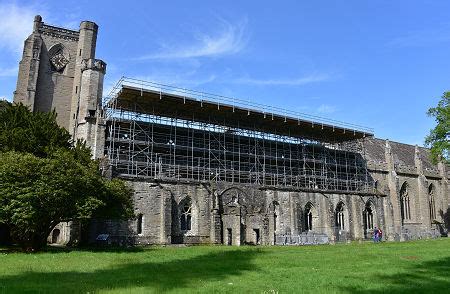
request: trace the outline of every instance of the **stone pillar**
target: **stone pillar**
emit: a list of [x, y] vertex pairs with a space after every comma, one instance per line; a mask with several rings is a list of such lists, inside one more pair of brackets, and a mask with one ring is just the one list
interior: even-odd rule
[[[449, 187], [448, 172], [446, 168], [446, 164], [442, 161], [438, 161], [438, 167], [441, 178], [440, 183], [440, 190], [435, 194], [439, 193], [435, 199], [442, 199], [443, 204], [439, 207], [436, 207], [437, 217], [443, 218], [442, 220], [445, 222], [447, 230], [450, 230], [450, 202]], [[440, 215], [440, 210], [442, 210], [442, 215]]]
[[78, 117], [75, 132], [75, 138], [78, 139], [85, 140], [87, 145], [91, 148], [94, 159], [103, 157], [104, 152], [104, 144], [105, 130], [106, 126], [103, 117], [101, 106], [101, 101], [103, 89], [103, 82], [106, 69], [106, 65], [103, 61], [96, 59], [88, 59], [83, 61], [81, 69], [82, 73], [78, 112]]
[[213, 244], [221, 244], [222, 242], [222, 231], [223, 233], [219, 204], [219, 197], [218, 192], [215, 190], [210, 194], [213, 200], [209, 202], [212, 203], [211, 212], [210, 241]]
[[274, 225], [274, 214], [270, 214], [266, 215], [263, 219], [262, 238], [262, 243], [260, 244], [267, 245], [275, 245], [275, 233], [273, 229]]
[[172, 197], [171, 192], [163, 189], [161, 191], [161, 204], [160, 227], [160, 244], [171, 244], [171, 234], [172, 226], [171, 228], [172, 220]]
[[37, 15], [34, 20], [33, 33], [25, 40], [22, 58], [19, 64], [19, 70], [16, 88], [14, 95], [14, 103], [22, 103], [30, 108], [31, 111], [34, 111], [35, 98], [39, 68], [41, 51], [43, 41], [41, 35], [40, 31], [39, 31], [43, 24], [41, 16]]
[[385, 216], [386, 222], [386, 230], [385, 235], [388, 240], [394, 240], [395, 234], [398, 234], [401, 238], [401, 233], [402, 223], [400, 207], [398, 185], [398, 178], [395, 169], [393, 156], [390, 145], [389, 140], [386, 140], [385, 151], [385, 160], [387, 164], [388, 168], [388, 175], [387, 175], [389, 191], [389, 201], [385, 201], [385, 205], [384, 210], [389, 212], [389, 207], [388, 203], [390, 202], [392, 206], [392, 214], [393, 220], [390, 220], [390, 216]]
[[71, 111], [70, 118], [69, 131], [75, 139], [76, 133], [77, 123], [79, 115], [78, 113], [80, 104], [80, 95], [82, 84], [82, 69], [84, 60], [95, 59], [96, 39], [97, 41], [98, 26], [94, 22], [84, 21], [80, 25], [78, 46], [76, 53], [76, 62], [75, 67], [74, 80], [72, 92]]
[[416, 220], [421, 223], [421, 228], [424, 230], [430, 230], [431, 226], [431, 221], [429, 213], [429, 207], [428, 200], [429, 202], [428, 187], [427, 180], [424, 174], [423, 169], [422, 159], [420, 158], [420, 154], [418, 146], [416, 144], [415, 149], [415, 157], [414, 155], [415, 164], [418, 174], [418, 194], [416, 197], [414, 204], [419, 204], [414, 206], [416, 214]]
[[213, 230], [212, 234], [211, 243], [216, 244], [221, 244], [222, 242], [222, 235], [221, 235], [223, 230], [222, 229], [221, 217], [218, 211], [219, 210], [214, 209], [212, 213], [212, 226], [211, 226]]

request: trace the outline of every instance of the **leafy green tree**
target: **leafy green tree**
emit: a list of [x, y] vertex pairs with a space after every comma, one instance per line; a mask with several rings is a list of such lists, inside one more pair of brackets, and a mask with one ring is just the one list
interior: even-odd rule
[[425, 145], [431, 148], [431, 157], [433, 162], [436, 163], [441, 159], [450, 164], [450, 92], [445, 92], [442, 97], [437, 106], [429, 109], [427, 113], [429, 116], [434, 117], [437, 123], [436, 127], [434, 129], [430, 130], [430, 134], [425, 138]]
[[8, 105], [0, 111], [0, 223], [6, 224], [9, 228], [13, 239], [24, 248], [38, 250], [45, 246], [47, 238], [52, 229], [60, 222], [74, 220], [84, 221], [93, 218], [114, 218], [127, 219], [133, 216], [131, 197], [132, 190], [122, 181], [117, 179], [109, 180], [101, 176], [98, 161], [91, 160], [90, 150], [83, 143], [79, 142], [74, 146], [67, 131], [56, 125], [56, 113], [32, 113], [24, 105]]
[[27, 107], [22, 104], [15, 105], [7, 104], [0, 112], [0, 151], [9, 151], [28, 152], [40, 157], [45, 157], [53, 151], [59, 148], [69, 149], [73, 146], [70, 141], [71, 137], [67, 130], [58, 126], [56, 122], [56, 114], [54, 111], [49, 113], [41, 112], [31, 112]]

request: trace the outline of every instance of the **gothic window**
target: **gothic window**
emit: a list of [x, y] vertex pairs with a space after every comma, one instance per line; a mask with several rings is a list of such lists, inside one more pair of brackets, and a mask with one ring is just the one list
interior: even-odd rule
[[341, 202], [337, 205], [336, 210], [336, 215], [335, 213], [336, 219], [336, 226], [338, 230], [344, 230], [345, 228], [344, 211], [344, 204]]
[[308, 203], [305, 207], [305, 230], [308, 231], [313, 230], [313, 208], [314, 208], [312, 204], [310, 203]]
[[429, 208], [431, 222], [432, 221], [436, 219], [435, 203], [434, 198], [434, 187], [431, 183], [428, 189], [429, 199]]
[[365, 208], [363, 214], [364, 231], [366, 238], [371, 236], [370, 235], [370, 234], [374, 227], [374, 220], [373, 213], [374, 213], [371, 202], [370, 201], [366, 203]]
[[190, 199], [186, 198], [181, 204], [180, 223], [180, 229], [183, 231], [187, 231], [191, 230], [192, 214], [192, 204]]
[[411, 218], [410, 205], [410, 201], [408, 188], [408, 184], [405, 182], [402, 186], [400, 192], [401, 215], [403, 221], [406, 220], [410, 220]]
[[143, 230], [143, 215], [141, 214], [139, 214], [137, 218], [137, 229], [136, 227], [137, 234], [142, 234]]

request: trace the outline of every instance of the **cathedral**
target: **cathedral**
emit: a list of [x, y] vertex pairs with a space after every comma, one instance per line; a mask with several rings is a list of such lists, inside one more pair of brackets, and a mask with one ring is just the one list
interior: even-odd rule
[[74, 139], [83, 139], [91, 149], [93, 158], [101, 160], [104, 175], [125, 180], [133, 190], [135, 218], [127, 221], [106, 221], [94, 220], [82, 228], [75, 222], [59, 223], [48, 237], [49, 243], [65, 244], [80, 241], [89, 243], [104, 242], [111, 244], [161, 244], [292, 245], [319, 244], [370, 239], [375, 228], [383, 230], [383, 240], [394, 241], [447, 236], [449, 216], [449, 167], [441, 162], [436, 165], [429, 160], [429, 149], [376, 138], [370, 128], [303, 114], [233, 98], [128, 78], [120, 79], [110, 93], [102, 93], [107, 64], [95, 56], [98, 26], [91, 21], [83, 21], [77, 31], [49, 25], [36, 15], [31, 35], [25, 41], [13, 102], [26, 104], [33, 111], [56, 111], [58, 124], [68, 130]]

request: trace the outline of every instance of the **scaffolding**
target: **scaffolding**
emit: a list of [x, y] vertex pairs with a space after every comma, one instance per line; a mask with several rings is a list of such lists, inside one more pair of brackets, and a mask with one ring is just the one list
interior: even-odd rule
[[105, 151], [116, 176], [172, 181], [205, 182], [225, 182], [257, 185], [262, 188], [290, 189], [304, 191], [375, 194], [374, 180], [369, 175], [364, 157], [364, 139], [373, 135], [372, 129], [313, 116], [301, 114], [231, 98], [126, 78], [122, 78], [104, 102], [107, 127]]

